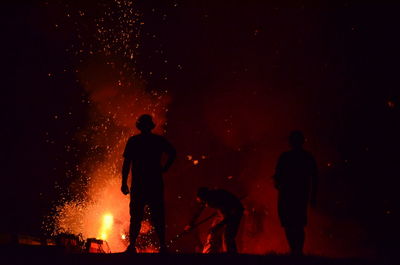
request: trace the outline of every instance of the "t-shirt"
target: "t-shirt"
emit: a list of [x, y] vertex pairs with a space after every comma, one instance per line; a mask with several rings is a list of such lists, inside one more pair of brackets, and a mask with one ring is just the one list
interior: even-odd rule
[[286, 190], [291, 192], [298, 191], [302, 191], [307, 193], [310, 187], [311, 183], [311, 177], [317, 174], [317, 169], [315, 160], [311, 154], [304, 150], [300, 149], [298, 150], [293, 150], [283, 153], [280, 157], [276, 169], [276, 173], [275, 178], [281, 187], [281, 190], [286, 191]]
[[239, 212], [243, 211], [243, 207], [239, 199], [228, 191], [221, 189], [217, 189], [213, 190], [209, 190], [206, 195], [204, 199], [205, 202], [207, 203], [209, 207], [217, 209], [225, 216], [229, 216], [231, 214], [235, 212]]
[[160, 178], [162, 171], [161, 161], [163, 153], [171, 155], [175, 154], [175, 150], [171, 144], [163, 137], [155, 134], [150, 133], [148, 134], [141, 134], [130, 137], [126, 145], [123, 155], [124, 159], [130, 159], [132, 163], [132, 180], [136, 179], [141, 176], [146, 177], [150, 180], [152, 178]]

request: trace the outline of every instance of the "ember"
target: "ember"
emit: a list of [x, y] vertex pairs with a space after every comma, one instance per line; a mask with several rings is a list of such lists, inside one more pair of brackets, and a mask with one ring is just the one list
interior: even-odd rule
[[[365, 232], [357, 221], [371, 219], [368, 211], [381, 213], [388, 220], [396, 214], [392, 204], [384, 202], [378, 209], [372, 198], [375, 182], [362, 174], [389, 176], [390, 170], [381, 172], [386, 163], [377, 163], [373, 171], [365, 168], [383, 154], [381, 131], [389, 136], [383, 138], [387, 147], [397, 142], [397, 127], [388, 122], [397, 119], [397, 98], [382, 94], [377, 90], [378, 105], [368, 94], [358, 97], [362, 82], [355, 77], [354, 82], [349, 82], [352, 72], [342, 80], [341, 74], [348, 71], [341, 66], [348, 62], [346, 56], [353, 52], [327, 52], [343, 45], [330, 41], [336, 39], [338, 29], [333, 26], [335, 35], [328, 31], [325, 39], [318, 37], [332, 17], [297, 9], [295, 18], [287, 9], [270, 9], [273, 16], [266, 14], [263, 8], [226, 8], [227, 4], [206, 1], [204, 10], [194, 6], [176, 9], [177, 16], [164, 13], [173, 8], [170, 3], [160, 7], [153, 1], [112, 0], [86, 4], [69, 1], [68, 6], [59, 6], [66, 18], [48, 24], [62, 36], [72, 63], [67, 67], [40, 67], [40, 73], [52, 88], [65, 82], [59, 78], [72, 78], [76, 89], [75, 94], [64, 90], [53, 94], [71, 95], [72, 100], [62, 104], [63, 98], [51, 98], [53, 91], [48, 93], [51, 124], [36, 134], [45, 136], [47, 144], [60, 149], [48, 149], [57, 161], [51, 164], [64, 166], [53, 173], [58, 181], [53, 197], [63, 197], [57, 203], [51, 229], [54, 234], [66, 233], [104, 240], [113, 252], [125, 250], [129, 240], [129, 198], [120, 193], [122, 152], [128, 137], [136, 133], [132, 129], [138, 115], [150, 113], [158, 124], [157, 133], [164, 133], [169, 102], [168, 85], [173, 88], [174, 103], [171, 107], [169, 132], [180, 154], [179, 167], [165, 178], [165, 191], [168, 240], [182, 229], [192, 208], [193, 192], [200, 185], [220, 186], [248, 196], [244, 202], [247, 209], [238, 238], [240, 251], [246, 253], [285, 252], [288, 246], [278, 220], [276, 205], [277, 194], [270, 177], [278, 153], [287, 148], [282, 136], [293, 127], [303, 129], [310, 134], [309, 147], [316, 155], [322, 170], [320, 210], [310, 213], [310, 226], [306, 243], [306, 252], [322, 255], [354, 255], [355, 247], [364, 243]], [[171, 247], [183, 252], [195, 251], [205, 240], [205, 227], [200, 227], [196, 233], [183, 237]], [[151, 223], [146, 220], [142, 222], [139, 252], [157, 252], [157, 240], [153, 240]], [[373, 117], [383, 118], [372, 131], [360, 138], [358, 133], [372, 128]], [[358, 196], [364, 181], [372, 189]], [[364, 209], [350, 215], [361, 201]], [[18, 108], [27, 111], [29, 104], [17, 104]], [[48, 130], [58, 126], [69, 133]], [[142, 2], [144, 16], [135, 7]], [[70, 102], [83, 104], [68, 110]], [[158, 23], [157, 17], [163, 17], [168, 23]], [[39, 128], [49, 120], [43, 119], [42, 123], [33, 124]], [[39, 183], [52, 183], [51, 179], [42, 179]], [[324, 21], [317, 23], [313, 20], [322, 17]], [[150, 18], [144, 27], [143, 17]], [[333, 60], [339, 54], [344, 54], [337, 61]], [[302, 67], [308, 60], [311, 67]], [[391, 117], [384, 120], [381, 113]], [[66, 30], [65, 22], [73, 29]], [[230, 49], [233, 42], [238, 48]], [[242, 9], [249, 14], [240, 15]], [[368, 107], [374, 111], [363, 112]], [[58, 109], [51, 104], [63, 106]], [[220, 6], [222, 17], [216, 6]]]
[[[86, 238], [96, 238], [105, 241], [109, 246], [112, 252], [124, 251], [128, 245], [129, 217], [129, 198], [120, 193], [120, 169], [123, 150], [125, 143], [129, 136], [133, 135], [132, 128], [135, 121], [141, 113], [152, 113], [158, 126], [155, 131], [160, 134], [164, 133], [165, 115], [167, 111], [168, 98], [166, 90], [155, 87], [148, 89], [141, 73], [137, 73], [135, 67], [141, 33], [140, 29], [143, 24], [141, 16], [137, 11], [133, 1], [122, 0], [118, 1], [114, 0], [105, 5], [100, 5], [104, 11], [101, 16], [89, 21], [96, 30], [92, 32], [86, 32], [92, 41], [89, 45], [83, 42], [79, 44], [72, 44], [68, 51], [73, 53], [81, 63], [76, 70], [79, 78], [78, 82], [83, 86], [87, 94], [88, 98], [82, 101], [89, 107], [89, 119], [86, 128], [80, 129], [75, 137], [81, 146], [87, 146], [88, 150], [84, 155], [80, 164], [68, 173], [77, 179], [71, 186], [69, 192], [56, 207], [56, 216], [48, 218], [47, 228], [52, 230], [54, 235], [65, 232], [82, 236]], [[79, 9], [75, 10], [78, 16], [72, 16], [70, 8], [66, 7], [68, 17], [73, 17], [78, 21], [83, 20], [88, 23], [86, 13]], [[142, 228], [142, 233], [148, 233], [151, 229], [151, 225], [146, 223]], [[78, 35], [83, 28], [77, 27]], [[147, 242], [145, 247], [150, 246], [151, 242]], [[55, 118], [60, 119], [57, 114]]]

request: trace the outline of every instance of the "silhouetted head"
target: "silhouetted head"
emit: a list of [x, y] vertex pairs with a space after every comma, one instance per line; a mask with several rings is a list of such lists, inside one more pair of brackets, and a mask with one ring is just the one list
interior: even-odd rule
[[289, 136], [289, 143], [292, 148], [297, 149], [302, 147], [305, 141], [305, 139], [303, 133], [300, 131], [292, 131]]
[[205, 187], [200, 187], [197, 192], [197, 200], [204, 201], [205, 198], [209, 190], [209, 188]]
[[136, 127], [142, 132], [149, 132], [155, 128], [155, 125], [152, 119], [152, 116], [148, 114], [144, 114], [139, 117], [136, 123]]

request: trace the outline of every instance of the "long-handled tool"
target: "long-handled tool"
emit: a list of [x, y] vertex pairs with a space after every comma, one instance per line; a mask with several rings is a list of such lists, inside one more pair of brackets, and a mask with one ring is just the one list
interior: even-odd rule
[[182, 231], [182, 232], [178, 234], [173, 238], [169, 241], [169, 244], [172, 244], [179, 240], [180, 238], [186, 234], [187, 234], [194, 230], [199, 226], [211, 219], [218, 215], [216, 214], [218, 213], [214, 213], [209, 216], [203, 219], [192, 226], [191, 227], [190, 229]]
[[[173, 244], [174, 243], [180, 239], [180, 238], [186, 234], [190, 233], [190, 232], [195, 230], [198, 227], [204, 223], [218, 215], [216, 211], [215, 213], [214, 213], [198, 222], [192, 226], [191, 227], [189, 230], [185, 230], [182, 232], [178, 234], [173, 238], [169, 241], [169, 244]], [[246, 198], [249, 195], [245, 195], [239, 198], [240, 201]], [[168, 245], [168, 246], [169, 247], [171, 245]]]

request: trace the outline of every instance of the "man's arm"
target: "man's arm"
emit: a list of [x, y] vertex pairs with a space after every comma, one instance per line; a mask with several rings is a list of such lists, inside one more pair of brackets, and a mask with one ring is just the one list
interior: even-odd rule
[[273, 175], [274, 183], [275, 188], [279, 190], [280, 189], [281, 181], [282, 171], [284, 166], [283, 163], [283, 155], [281, 155], [278, 160], [275, 170], [275, 174]]
[[127, 142], [126, 146], [125, 147], [123, 155], [124, 159], [122, 167], [122, 177], [121, 192], [125, 195], [129, 194], [129, 188], [127, 184], [127, 181], [129, 174], [132, 162], [132, 158], [131, 160], [132, 154], [132, 138], [130, 138]]
[[129, 194], [129, 188], [127, 184], [127, 180], [128, 178], [131, 165], [131, 160], [125, 157], [124, 160], [122, 168], [122, 179], [121, 192], [125, 195]]
[[190, 220], [189, 224], [185, 227], [185, 231], [187, 231], [191, 229], [192, 229], [196, 222], [198, 218], [199, 218], [205, 207], [205, 205], [203, 202], [194, 214]]
[[232, 219], [232, 216], [226, 216], [225, 218], [218, 223], [213, 226], [212, 229], [214, 229], [214, 232], [218, 231], [217, 230], [221, 228], [226, 224]]
[[[231, 222], [232, 219], [237, 217], [239, 213], [243, 211], [243, 208], [241, 207], [235, 207], [227, 212], [223, 213], [224, 218], [220, 222], [216, 224], [212, 227], [210, 232], [216, 232], [225, 225], [230, 222]], [[242, 197], [243, 198], [247, 196]]]
[[315, 207], [316, 205], [317, 199], [317, 195], [318, 177], [318, 173], [316, 161], [312, 157], [312, 162], [311, 181], [311, 189], [310, 202], [311, 206]]

